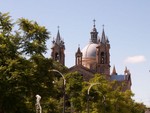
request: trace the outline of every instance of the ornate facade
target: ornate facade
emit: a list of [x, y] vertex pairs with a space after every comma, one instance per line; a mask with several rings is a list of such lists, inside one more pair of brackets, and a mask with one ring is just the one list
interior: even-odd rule
[[[90, 41], [81, 51], [80, 47], [79, 46], [75, 55], [75, 64], [73, 67], [69, 68], [69, 72], [72, 72], [77, 71], [83, 75], [83, 79], [87, 81], [94, 76], [95, 73], [106, 75], [107, 79], [111, 80], [115, 80], [122, 84], [122, 82], [126, 83], [124, 90], [131, 89], [131, 75], [128, 69], [126, 67], [123, 75], [118, 75], [114, 66], [111, 75], [110, 72], [110, 44], [108, 39], [105, 34], [104, 27], [101, 34], [101, 36], [98, 36], [98, 34], [95, 23], [95, 19], [94, 22], [94, 24], [91, 32], [90, 33], [91, 36]], [[65, 48], [64, 41], [61, 39], [60, 34], [58, 29], [57, 37], [51, 42], [53, 43], [51, 56], [54, 60], [59, 62], [63, 65], [65, 65], [65, 56], [64, 52]]]

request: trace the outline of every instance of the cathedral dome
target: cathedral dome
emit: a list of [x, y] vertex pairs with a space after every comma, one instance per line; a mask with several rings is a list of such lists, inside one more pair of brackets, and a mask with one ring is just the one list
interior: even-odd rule
[[96, 58], [96, 47], [99, 45], [95, 43], [89, 43], [89, 44], [85, 46], [82, 50], [82, 54], [83, 56], [81, 57], [86, 58]]

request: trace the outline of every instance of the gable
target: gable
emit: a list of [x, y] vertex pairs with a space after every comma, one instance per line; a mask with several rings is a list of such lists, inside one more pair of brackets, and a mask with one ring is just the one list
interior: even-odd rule
[[89, 79], [93, 78], [94, 74], [94, 72], [93, 72], [87, 68], [80, 65], [76, 65], [78, 66], [74, 66], [69, 69], [69, 72], [76, 72], [80, 73], [83, 77], [83, 78], [85, 81], [89, 81]]

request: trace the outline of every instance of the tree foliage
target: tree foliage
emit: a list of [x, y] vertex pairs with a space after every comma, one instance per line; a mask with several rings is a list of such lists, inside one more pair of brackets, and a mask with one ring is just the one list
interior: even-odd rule
[[[14, 24], [11, 18], [8, 13], [3, 13], [5, 14], [0, 13], [0, 93], [1, 91], [0, 100], [0, 112], [3, 113], [14, 113], [18, 112], [22, 113], [29, 112], [27, 113], [34, 111], [33, 108], [34, 105], [29, 103], [34, 103], [32, 99], [35, 99], [35, 95], [38, 91], [42, 90], [41, 92], [47, 92], [43, 91], [43, 90], [47, 90], [45, 87], [47, 84], [45, 83], [44, 79], [48, 80], [49, 78], [46, 76], [49, 74], [48, 69], [52, 68], [52, 60], [44, 57], [42, 53], [46, 52], [46, 40], [49, 39], [49, 34], [45, 28], [45, 27], [40, 26], [35, 22], [31, 22], [26, 19], [21, 19], [19, 20], [20, 24], [19, 23], [20, 29], [17, 31], [13, 32]], [[35, 42], [33, 41], [37, 41], [38, 46], [34, 46], [30, 47], [26, 46], [26, 43]], [[28, 57], [28, 59], [24, 56], [23, 52], [26, 53], [30, 53], [30, 57]], [[46, 85], [42, 86], [42, 81]], [[25, 26], [29, 27], [25, 29], [24, 30]], [[34, 34], [29, 32], [34, 31]], [[28, 35], [29, 33], [30, 37]]]
[[39, 26], [37, 22], [31, 21], [30, 21], [27, 19], [21, 18], [20, 20], [19, 18], [18, 25], [19, 23], [19, 28], [23, 34], [22, 37], [23, 37], [21, 41], [22, 43], [22, 52], [28, 55], [28, 54], [30, 55], [39, 54], [46, 53], [46, 40], [49, 39], [49, 33], [45, 27], [43, 26]]

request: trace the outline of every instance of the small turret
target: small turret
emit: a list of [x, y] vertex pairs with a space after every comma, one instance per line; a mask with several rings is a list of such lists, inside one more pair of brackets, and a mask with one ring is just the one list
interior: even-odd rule
[[125, 75], [127, 75], [129, 71], [127, 68], [128, 67], [125, 67], [124, 74]]
[[97, 37], [98, 33], [96, 28], [95, 25], [96, 27], [95, 22], [96, 20], [94, 18], [93, 22], [94, 22], [93, 28], [90, 34], [91, 34], [91, 42], [93, 43], [97, 43]]
[[114, 65], [113, 68], [111, 75], [117, 75], [117, 73]]
[[76, 65], [82, 65], [82, 53], [80, 49], [80, 47], [78, 47], [78, 49], [75, 56], [76, 56]]

